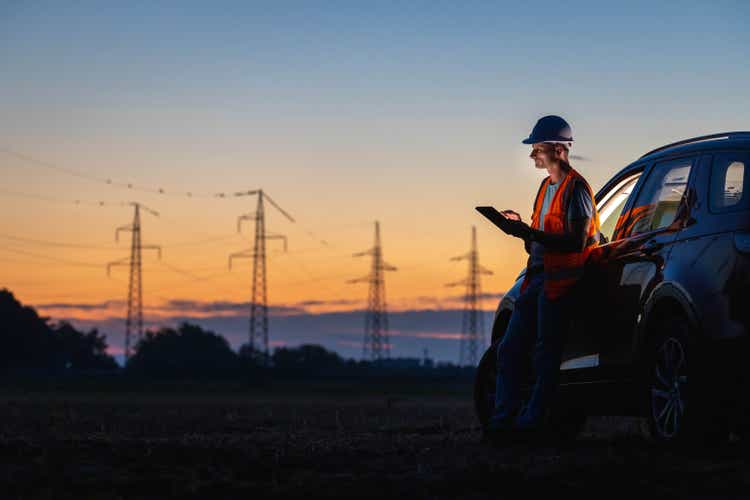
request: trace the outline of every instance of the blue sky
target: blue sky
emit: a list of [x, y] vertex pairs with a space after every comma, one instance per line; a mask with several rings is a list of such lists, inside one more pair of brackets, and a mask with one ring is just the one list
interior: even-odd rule
[[[309, 120], [326, 125], [311, 139], [326, 144], [345, 131], [345, 138], [356, 141], [384, 139], [368, 135], [371, 125], [350, 129], [352, 123], [401, 120], [411, 124], [434, 118], [428, 129], [450, 119], [528, 119], [527, 108], [558, 108], [590, 121], [607, 122], [606, 114], [647, 128], [663, 125], [667, 117], [653, 110], [674, 112], [674, 118], [691, 116], [684, 110], [689, 98], [691, 112], [703, 114], [707, 130], [746, 98], [749, 70], [746, 64], [750, 7], [746, 2], [630, 2], [615, 6], [607, 2], [536, 2], [533, 7], [519, 2], [268, 2], [129, 2], [118, 6], [107, 2], [7, 2], [0, 9], [0, 55], [4, 68], [0, 102], [15, 120], [15, 128], [38, 130], [38, 113], [53, 113], [71, 105], [88, 114], [89, 126], [76, 128], [80, 135], [139, 123], [137, 111], [153, 107], [166, 114], [153, 127], [169, 124], [182, 132], [203, 134], [193, 123], [174, 123], [191, 112], [205, 119], [220, 113], [224, 119], [216, 134], [269, 128], [275, 132], [291, 124], [292, 132], [305, 132]], [[238, 105], [253, 112], [247, 115], [232, 112]], [[34, 112], [24, 120], [29, 104]]]

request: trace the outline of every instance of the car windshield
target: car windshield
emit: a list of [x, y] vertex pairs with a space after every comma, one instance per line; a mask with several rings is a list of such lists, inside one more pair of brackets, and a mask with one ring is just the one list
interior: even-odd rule
[[639, 172], [631, 176], [625, 178], [607, 193], [604, 195], [597, 208], [599, 212], [600, 224], [600, 231], [607, 241], [611, 241], [618, 218], [641, 173]]

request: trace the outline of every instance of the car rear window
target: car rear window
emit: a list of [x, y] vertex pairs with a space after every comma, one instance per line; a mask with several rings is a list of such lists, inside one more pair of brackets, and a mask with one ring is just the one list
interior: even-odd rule
[[715, 213], [728, 212], [742, 210], [747, 210], [750, 206], [750, 197], [748, 193], [750, 182], [750, 177], [747, 166], [750, 162], [750, 153], [744, 152], [728, 152], [714, 155], [712, 164], [709, 197], [710, 210]]

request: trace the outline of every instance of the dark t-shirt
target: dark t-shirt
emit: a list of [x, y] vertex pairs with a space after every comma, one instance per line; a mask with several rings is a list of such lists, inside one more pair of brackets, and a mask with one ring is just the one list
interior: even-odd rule
[[[568, 222], [577, 218], [593, 218], [593, 207], [592, 200], [586, 187], [582, 182], [576, 182], [574, 187], [567, 213]], [[528, 263], [528, 267], [543, 265], [544, 246], [536, 242], [530, 242], [530, 257]], [[540, 215], [540, 230], [544, 230], [543, 225], [544, 216], [547, 212], [553, 196], [564, 177], [561, 180], [555, 184], [550, 183], [546, 191]]]

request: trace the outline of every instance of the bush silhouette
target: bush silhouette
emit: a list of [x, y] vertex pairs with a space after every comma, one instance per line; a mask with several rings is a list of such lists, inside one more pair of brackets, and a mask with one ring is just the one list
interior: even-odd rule
[[277, 348], [272, 355], [272, 362], [274, 369], [287, 374], [301, 374], [316, 375], [333, 373], [341, 370], [344, 366], [344, 361], [337, 353], [330, 351], [319, 345], [308, 344], [293, 348]]
[[178, 379], [183, 378], [222, 378], [237, 375], [239, 367], [239, 358], [222, 336], [188, 323], [182, 323], [177, 330], [170, 328], [162, 328], [156, 332], [148, 331], [136, 346], [135, 353], [129, 360], [126, 367], [128, 373], [145, 377]]

